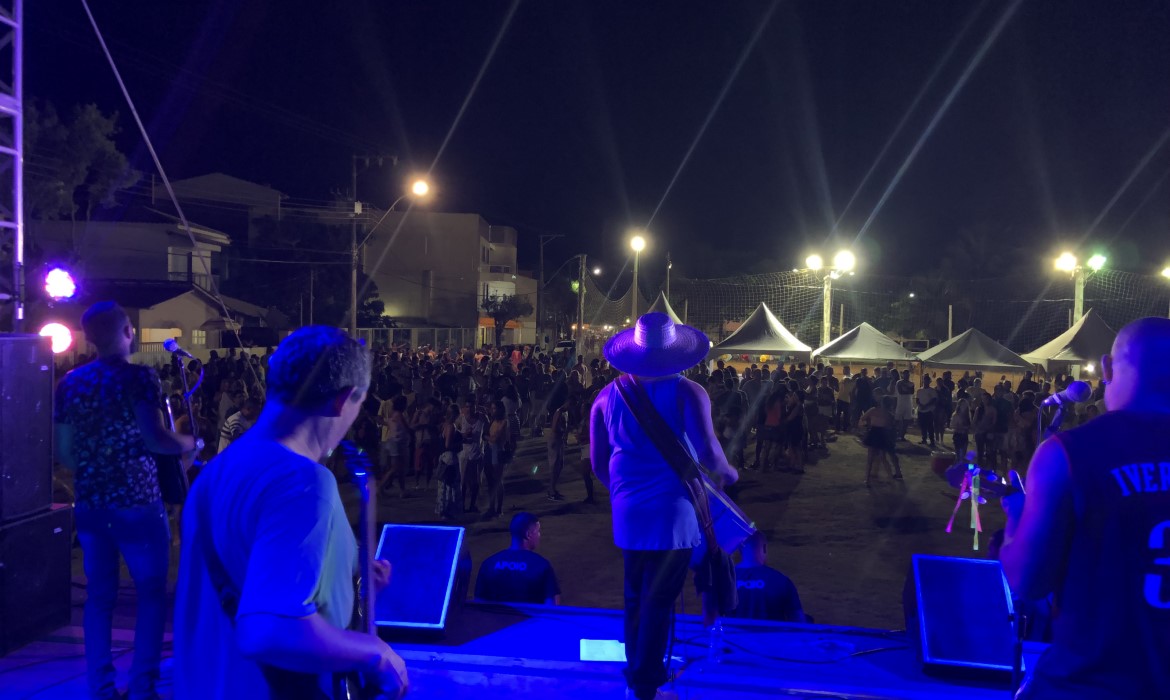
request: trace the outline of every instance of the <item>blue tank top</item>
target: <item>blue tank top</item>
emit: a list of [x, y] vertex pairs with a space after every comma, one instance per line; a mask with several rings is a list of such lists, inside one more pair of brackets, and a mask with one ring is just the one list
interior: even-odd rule
[[1053, 642], [1037, 663], [1033, 676], [1020, 697], [1049, 699], [1170, 698], [1170, 416], [1118, 411], [1105, 413], [1085, 425], [1055, 436], [1064, 448], [1069, 463], [1075, 514], [1067, 570], [1056, 595], [1058, 613], [1053, 624]]

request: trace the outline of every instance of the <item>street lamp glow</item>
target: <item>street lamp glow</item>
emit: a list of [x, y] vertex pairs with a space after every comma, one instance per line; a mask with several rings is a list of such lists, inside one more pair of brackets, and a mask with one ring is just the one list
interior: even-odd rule
[[425, 180], [419, 179], [413, 182], [411, 186], [411, 193], [416, 197], [424, 197], [429, 193], [430, 189], [429, 183]]
[[1094, 272], [1100, 271], [1105, 265], [1107, 259], [1104, 255], [1096, 254], [1091, 256], [1087, 262], [1087, 266]]
[[856, 263], [856, 259], [853, 253], [847, 250], [842, 250], [837, 253], [833, 260], [833, 266], [838, 270], [844, 272], [848, 272], [853, 270]]
[[598, 276], [602, 274], [602, 268], [598, 266], [595, 266], [592, 271], [593, 275]]
[[1169, 278], [1170, 278], [1170, 266], [1168, 266], [1161, 271], [1162, 276]]
[[634, 235], [630, 241], [630, 248], [636, 253], [642, 252], [646, 246], [646, 241], [644, 237], [640, 235]]
[[1064, 272], [1072, 272], [1076, 269], [1078, 262], [1076, 257], [1071, 252], [1064, 252], [1054, 261], [1054, 266], [1056, 270]]
[[806, 265], [810, 270], [817, 271], [823, 268], [824, 265], [823, 260], [820, 255], [814, 254], [807, 257], [806, 260]]

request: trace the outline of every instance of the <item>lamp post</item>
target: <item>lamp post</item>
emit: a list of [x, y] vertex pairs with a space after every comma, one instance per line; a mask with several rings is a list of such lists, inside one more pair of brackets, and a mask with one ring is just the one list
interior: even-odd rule
[[425, 198], [430, 192], [430, 185], [425, 179], [417, 179], [412, 183], [408, 192], [398, 197], [386, 210], [378, 221], [365, 235], [359, 245], [357, 238], [357, 218], [362, 212], [361, 204], [356, 198], [357, 174], [356, 166], [358, 157], [354, 156], [353, 184], [355, 193], [353, 219], [351, 230], [351, 269], [350, 292], [349, 331], [351, 337], [357, 337], [357, 282], [359, 263], [359, 250], [363, 249], [370, 238], [393, 209], [402, 201], [408, 197], [419, 199]]
[[544, 278], [544, 248], [547, 243], [563, 236], [560, 234], [546, 234], [539, 237], [539, 250], [538, 285], [536, 301], [537, 335], [536, 345], [539, 347], [544, 336], [543, 331], [544, 318], [543, 313], [543, 290], [545, 285]]
[[[1073, 317], [1070, 327], [1081, 319], [1084, 314], [1084, 293], [1085, 281], [1088, 275], [1101, 271], [1108, 259], [1102, 254], [1094, 254], [1082, 265], [1074, 254], [1066, 251], [1054, 260], [1054, 267], [1057, 271], [1070, 273], [1073, 279], [1074, 287]], [[1075, 378], [1079, 373], [1079, 365], [1070, 365], [1070, 372]]]
[[671, 254], [668, 251], [667, 256], [666, 276], [665, 291], [665, 295], [668, 301], [670, 297], [670, 281], [672, 266]]
[[[1169, 280], [1170, 280], [1170, 266], [1166, 266], [1161, 272], [1161, 275]], [[1170, 317], [1170, 310], [1168, 310], [1168, 317]]]
[[646, 240], [642, 235], [636, 234], [630, 240], [630, 246], [634, 254], [633, 281], [631, 289], [632, 293], [631, 319], [635, 321], [638, 317], [638, 279], [639, 259], [640, 253], [646, 248]]
[[825, 267], [823, 258], [817, 254], [810, 255], [806, 260], [807, 269], [822, 276], [823, 286], [823, 308], [821, 336], [821, 346], [827, 345], [831, 341], [832, 281], [846, 274], [852, 273], [856, 265], [856, 257], [851, 251], [841, 250], [834, 257], [831, 266]]

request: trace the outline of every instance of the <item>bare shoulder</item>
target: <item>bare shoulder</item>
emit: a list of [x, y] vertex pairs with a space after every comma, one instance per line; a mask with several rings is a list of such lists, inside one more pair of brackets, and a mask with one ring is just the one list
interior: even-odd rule
[[681, 377], [680, 385], [680, 390], [689, 398], [697, 398], [701, 395], [705, 400], [707, 397], [706, 390], [698, 383], [686, 377]]

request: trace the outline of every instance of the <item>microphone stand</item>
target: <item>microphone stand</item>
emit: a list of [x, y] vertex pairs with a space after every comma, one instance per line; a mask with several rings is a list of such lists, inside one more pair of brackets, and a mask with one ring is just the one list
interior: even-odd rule
[[[183, 389], [182, 393], [184, 406], [188, 418], [190, 431], [196, 443], [196, 451], [192, 466], [198, 463], [198, 454], [202, 449], [204, 442], [200, 439], [197, 418], [193, 410], [192, 397], [202, 384], [204, 377], [204, 369], [202, 363], [199, 364], [199, 377], [193, 387], [188, 386], [187, 375], [180, 352], [172, 352], [172, 365], [180, 380]], [[189, 489], [189, 480], [186, 468], [180, 467], [180, 474], [184, 495]], [[173, 417], [171, 423], [172, 431], [174, 428]], [[168, 402], [168, 414], [170, 414], [170, 407]]]
[[1022, 600], [1012, 595], [1012, 612], [1009, 616], [1009, 622], [1013, 624], [1016, 635], [1014, 649], [1011, 686], [1013, 699], [1016, 696], [1023, 682], [1023, 653], [1027, 619], [1021, 609]]

